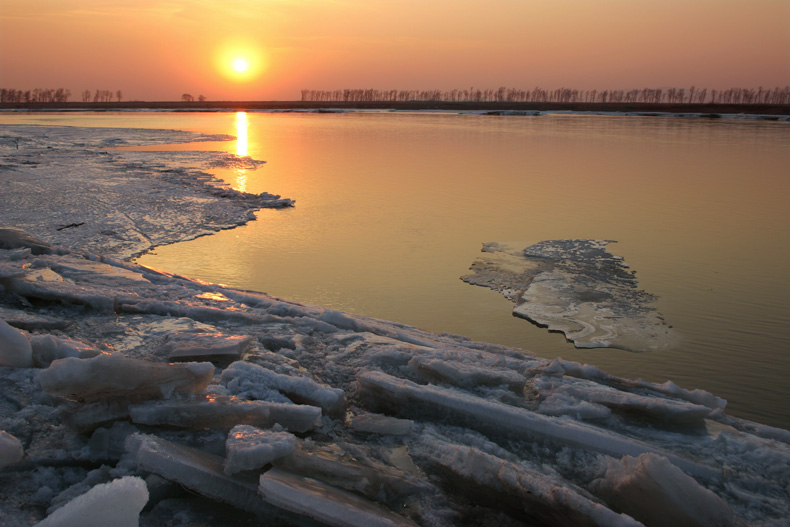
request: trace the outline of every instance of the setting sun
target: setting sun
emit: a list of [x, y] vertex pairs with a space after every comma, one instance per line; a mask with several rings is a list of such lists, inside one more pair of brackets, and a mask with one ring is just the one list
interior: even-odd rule
[[242, 73], [248, 70], [249, 64], [247, 60], [243, 58], [236, 58], [233, 63], [233, 69], [237, 72]]
[[234, 83], [245, 83], [257, 80], [266, 69], [267, 63], [262, 50], [256, 42], [242, 39], [227, 42], [216, 50], [214, 58], [214, 63], [217, 71], [225, 78]]

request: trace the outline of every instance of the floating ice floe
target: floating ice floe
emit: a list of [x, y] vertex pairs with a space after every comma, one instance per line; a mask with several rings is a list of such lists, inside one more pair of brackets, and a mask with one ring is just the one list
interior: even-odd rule
[[461, 277], [465, 282], [494, 289], [515, 303], [513, 314], [553, 331], [561, 332], [579, 348], [614, 347], [634, 351], [655, 351], [669, 348], [677, 343], [679, 336], [654, 307], [656, 297], [638, 288], [633, 272], [629, 271], [622, 258], [608, 252], [605, 247], [612, 241], [590, 240], [550, 240], [537, 243], [521, 250], [499, 243], [485, 243], [483, 249], [485, 255], [473, 263], [470, 269], [472, 273]]
[[[65, 226], [81, 223], [69, 213], [42, 214], [29, 195], [0, 209], [0, 223], [21, 217], [10, 225], [33, 225], [52, 250], [34, 255], [31, 239], [0, 253], [0, 317], [13, 341], [34, 343], [43, 366], [0, 367], [0, 429], [19, 439], [0, 448], [9, 464], [0, 470], [0, 525], [32, 525], [79, 492], [125, 477], [144, 478], [149, 490], [147, 507], [139, 514], [141, 526], [164, 527], [177, 518], [223, 527], [259, 521], [285, 525], [426, 525], [441, 527], [483, 524], [544, 526], [568, 521], [584, 525], [664, 525], [670, 521], [775, 527], [790, 517], [790, 432], [729, 416], [725, 401], [705, 391], [612, 376], [595, 367], [559, 359], [541, 359], [528, 352], [312, 306], [192, 280], [117, 260], [160, 240], [196, 233], [188, 225], [161, 226], [162, 217], [133, 232], [146, 233], [139, 245], [77, 225], [52, 234], [54, 221]], [[13, 171], [12, 186], [19, 197], [24, 179], [41, 183], [26, 162], [39, 162], [51, 178], [62, 167], [62, 178], [126, 195], [123, 213], [136, 222], [152, 203], [144, 192], [170, 193], [170, 183], [199, 186], [190, 171], [161, 162], [153, 178], [145, 176], [157, 157], [97, 153], [94, 146], [123, 132], [85, 131], [85, 145], [75, 145], [83, 131], [57, 129], [46, 139], [39, 130], [22, 130], [23, 149], [4, 149], [0, 127], [1, 170]], [[127, 164], [115, 188], [106, 180], [91, 182], [74, 176], [76, 155], [87, 156], [85, 166]], [[254, 426], [270, 439], [288, 432], [281, 440], [235, 442], [228, 433], [239, 426]], [[217, 362], [172, 363], [181, 347], [189, 357]], [[488, 281], [503, 287], [523, 281], [503, 281], [499, 264]], [[146, 180], [140, 201], [131, 189], [129, 177]], [[107, 247], [112, 256], [64, 250], [60, 242], [83, 251]], [[130, 136], [166, 139], [169, 133], [132, 131]], [[112, 231], [123, 216], [108, 214]], [[552, 246], [541, 249], [542, 261], [553, 255]], [[686, 508], [690, 500], [702, 504], [695, 512]], [[64, 202], [79, 203], [73, 189]], [[49, 154], [46, 143], [65, 151]], [[182, 156], [187, 167], [199, 157]]]

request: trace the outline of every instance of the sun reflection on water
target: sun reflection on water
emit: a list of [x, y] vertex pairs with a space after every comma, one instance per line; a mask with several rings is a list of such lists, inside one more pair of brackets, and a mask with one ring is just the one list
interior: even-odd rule
[[[240, 157], [244, 157], [248, 155], [248, 122], [246, 112], [236, 112], [236, 134], [237, 138], [236, 155]], [[246, 169], [240, 168], [235, 170], [236, 178], [236, 185], [233, 187], [242, 192], [246, 192], [247, 176]]]

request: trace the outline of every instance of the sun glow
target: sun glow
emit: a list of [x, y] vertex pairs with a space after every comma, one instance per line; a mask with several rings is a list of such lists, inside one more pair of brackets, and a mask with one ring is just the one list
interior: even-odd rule
[[225, 78], [234, 82], [249, 82], [258, 79], [266, 69], [266, 60], [260, 46], [253, 42], [231, 42], [218, 49], [214, 58], [215, 69]]
[[242, 73], [248, 70], [249, 65], [248, 61], [244, 58], [238, 58], [233, 61], [233, 69], [237, 72]]

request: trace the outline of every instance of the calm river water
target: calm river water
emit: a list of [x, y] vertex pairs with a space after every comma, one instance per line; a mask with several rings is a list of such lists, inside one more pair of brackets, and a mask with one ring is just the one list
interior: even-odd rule
[[[257, 171], [218, 171], [233, 187], [251, 192], [267, 191], [297, 200], [293, 210], [261, 210], [256, 221], [236, 229], [162, 248], [139, 259], [142, 264], [209, 281], [266, 292], [284, 298], [526, 349], [540, 356], [591, 363], [613, 374], [662, 382], [669, 379], [686, 388], [703, 388], [729, 400], [728, 413], [790, 429], [790, 182], [790, 124], [776, 122], [588, 115], [496, 116], [419, 113], [274, 114], [270, 113], [134, 113], [130, 114], [32, 114], [2, 117], [4, 122], [183, 129], [237, 135], [238, 141], [190, 145], [192, 149], [219, 149], [268, 161]], [[562, 337], [511, 316], [512, 304], [498, 293], [460, 281], [486, 241], [513, 242], [525, 247], [540, 240], [586, 238], [617, 240], [608, 249], [627, 260], [642, 288], [661, 297], [657, 308], [684, 337], [676, 347], [666, 352], [634, 353], [613, 349], [577, 350]]]

